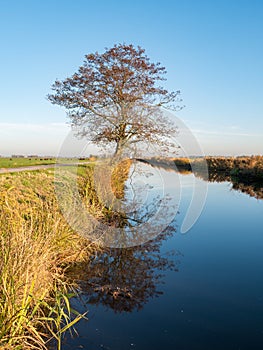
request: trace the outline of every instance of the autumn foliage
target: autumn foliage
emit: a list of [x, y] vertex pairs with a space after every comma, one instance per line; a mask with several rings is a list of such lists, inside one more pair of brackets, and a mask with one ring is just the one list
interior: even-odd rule
[[139, 144], [156, 145], [164, 149], [173, 145], [168, 139], [177, 132], [174, 124], [163, 115], [162, 107], [174, 110], [180, 108], [179, 91], [171, 92], [160, 86], [161, 82], [165, 80], [166, 69], [158, 63], [152, 63], [147, 56], [144, 49], [132, 45], [118, 44], [101, 54], [97, 52], [86, 55], [83, 65], [79, 67], [78, 71], [70, 77], [64, 80], [55, 82], [52, 87], [54, 93], [47, 96], [53, 104], [58, 104], [66, 109], [72, 125], [79, 135], [96, 144], [105, 146], [114, 145], [115, 155], [123, 153], [124, 149], [135, 150]]

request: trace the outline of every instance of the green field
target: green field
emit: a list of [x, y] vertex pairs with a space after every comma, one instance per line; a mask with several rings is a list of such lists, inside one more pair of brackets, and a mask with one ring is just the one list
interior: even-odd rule
[[56, 163], [56, 159], [54, 158], [18, 158], [6, 157], [4, 158], [0, 158], [0, 168], [12, 168], [28, 166], [39, 165], [54, 164]]
[[[4, 158], [0, 158], [0, 168], [15, 168], [28, 166], [43, 165], [55, 164], [58, 160], [55, 158], [44, 158], [46, 157], [40, 158], [42, 157], [34, 158], [22, 158], [2, 157]], [[71, 163], [78, 162], [78, 158], [60, 158], [59, 161], [61, 163]], [[85, 160], [90, 160], [87, 158], [85, 158]]]

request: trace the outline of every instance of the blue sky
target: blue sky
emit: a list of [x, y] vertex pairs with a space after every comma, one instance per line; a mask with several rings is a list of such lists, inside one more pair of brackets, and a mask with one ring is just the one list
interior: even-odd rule
[[65, 110], [51, 104], [45, 99], [55, 78], [62, 79], [74, 73], [82, 63], [85, 54], [96, 51], [102, 52], [105, 47], [110, 47], [116, 43], [131, 43], [142, 46], [152, 61], [159, 61], [167, 68], [167, 87], [172, 90], [181, 90], [185, 108], [176, 115], [190, 128], [206, 154], [230, 155], [253, 154], [263, 154], [263, 2], [259, 0], [231, 0], [211, 1], [199, 0], [127, 1], [53, 0], [37, 1], [2, 0], [0, 10], [1, 54], [0, 74], [1, 80], [0, 91], [1, 101], [0, 124], [0, 155], [9, 155], [14, 153], [31, 154], [57, 154], [61, 144], [69, 131]]

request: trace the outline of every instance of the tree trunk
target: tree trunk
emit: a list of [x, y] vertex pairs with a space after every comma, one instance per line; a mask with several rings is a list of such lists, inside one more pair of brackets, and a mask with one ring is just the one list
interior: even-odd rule
[[114, 160], [118, 160], [122, 158], [121, 157], [123, 152], [123, 147], [124, 143], [120, 141], [117, 141], [116, 144], [115, 153], [114, 151], [113, 158]]

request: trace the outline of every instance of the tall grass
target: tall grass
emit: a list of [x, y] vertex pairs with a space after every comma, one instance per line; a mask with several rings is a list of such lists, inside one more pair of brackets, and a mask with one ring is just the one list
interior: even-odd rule
[[[130, 159], [126, 159], [113, 166], [110, 162], [106, 162], [97, 164], [96, 168], [93, 166], [83, 167], [85, 170], [79, 180], [79, 190], [85, 201], [87, 210], [97, 219], [102, 222], [109, 224], [117, 223], [121, 219], [122, 215], [119, 200], [124, 198], [125, 190], [125, 182], [128, 178], [132, 162]], [[99, 181], [95, 180], [99, 177]]]
[[[61, 349], [61, 341], [63, 333], [72, 327], [83, 316], [71, 309], [70, 300], [75, 285], [67, 276], [67, 269], [73, 265], [88, 260], [99, 248], [98, 244], [91, 243], [83, 237], [72, 231], [60, 211], [55, 194], [53, 171], [32, 172], [0, 176], [0, 349], [48, 349], [55, 342], [57, 349]], [[103, 184], [110, 179], [110, 184], [114, 198], [122, 198], [124, 194], [124, 183], [128, 176], [131, 162], [126, 160], [114, 168], [103, 165], [100, 170], [102, 186], [95, 186], [94, 179], [94, 165], [79, 168], [78, 189], [86, 204], [87, 210], [100, 220], [111, 222], [116, 220], [116, 214], [112, 208], [105, 206], [103, 196], [105, 196]], [[70, 180], [70, 176], [66, 175], [65, 178]]]
[[50, 343], [50, 339], [55, 339], [58, 350], [61, 346], [61, 338], [63, 333], [78, 321], [81, 316], [71, 310], [69, 301], [73, 285], [69, 282], [66, 276], [67, 267], [74, 263], [87, 260], [96, 247], [72, 231], [63, 218], [59, 210], [54, 193], [52, 173], [35, 172], [37, 173], [24, 173], [0, 177], [0, 349], [47, 349]]

